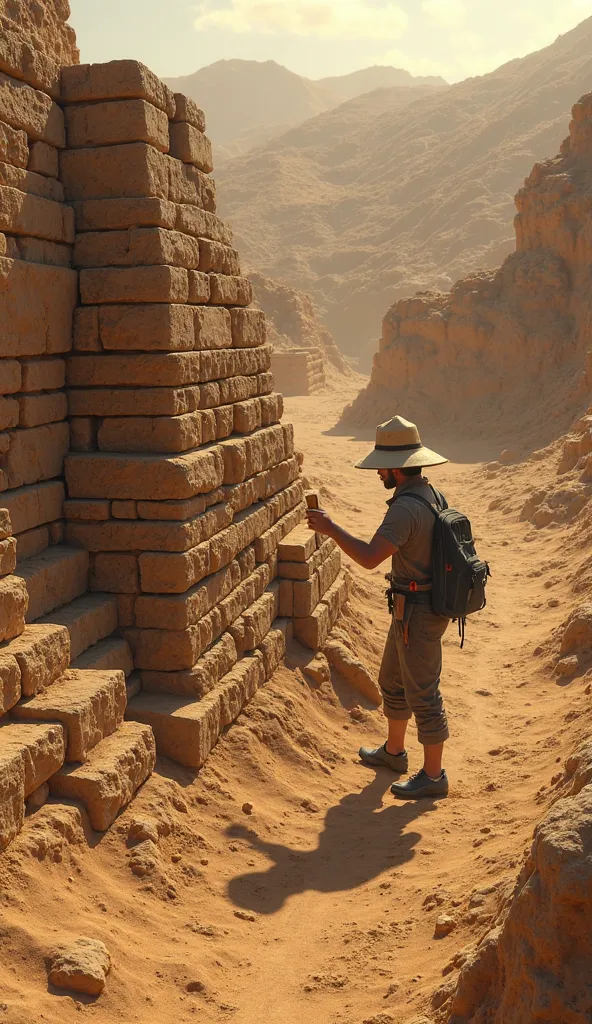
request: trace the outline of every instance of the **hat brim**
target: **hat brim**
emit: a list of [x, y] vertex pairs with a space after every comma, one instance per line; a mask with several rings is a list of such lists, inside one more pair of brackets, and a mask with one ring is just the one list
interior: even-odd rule
[[355, 468], [370, 470], [421, 467], [431, 467], [447, 463], [448, 459], [425, 447], [420, 449], [403, 451], [373, 450], [366, 458], [355, 464]]

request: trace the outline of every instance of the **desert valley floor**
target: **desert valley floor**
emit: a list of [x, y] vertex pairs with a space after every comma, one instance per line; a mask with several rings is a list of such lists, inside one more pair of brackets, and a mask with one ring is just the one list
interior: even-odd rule
[[[511, 469], [486, 468], [500, 451], [449, 443], [445, 434], [425, 438], [453, 459], [432, 478], [473, 520], [479, 549], [493, 566], [489, 606], [469, 626], [465, 651], [460, 651], [454, 626], [445, 639], [444, 691], [453, 733], [445, 758], [452, 791], [448, 801], [401, 805], [390, 796], [391, 773], [365, 769], [356, 757], [359, 744], [382, 741], [382, 718], [337, 676], [331, 682], [306, 669], [314, 655], [292, 643], [286, 662], [223, 737], [197, 776], [163, 759], [134, 802], [104, 837], [87, 831], [79, 807], [52, 801], [32, 816], [3, 858], [0, 892], [3, 977], [0, 1007], [1, 1024], [63, 1024], [86, 1019], [104, 1024], [185, 1024], [192, 1021], [287, 1024], [307, 1018], [320, 1024], [419, 1024], [432, 1018], [440, 986], [453, 985], [466, 948], [490, 927], [499, 903], [513, 885], [536, 823], [544, 815], [569, 755], [583, 734], [589, 678], [558, 682], [544, 653], [550, 637], [570, 609], [564, 573], [571, 542], [567, 527], [537, 530], [519, 519], [515, 508], [552, 473], [543, 455]], [[380, 519], [386, 496], [377, 477], [351, 468], [372, 438], [335, 433], [332, 428], [364, 380], [337, 378], [319, 395], [287, 400], [286, 419], [295, 423], [297, 447], [305, 453], [304, 472], [335, 519], [359, 535], [369, 537]], [[48, 990], [44, 951], [55, 942], [88, 934], [106, 942], [114, 961], [109, 984], [97, 1003]], [[355, 653], [375, 674], [387, 626], [382, 567], [369, 574], [354, 569], [354, 596], [338, 627]], [[435, 939], [435, 924], [443, 914], [453, 918], [453, 931]], [[409, 745], [412, 768], [420, 762], [413, 728]], [[145, 840], [131, 848], [129, 833]]]

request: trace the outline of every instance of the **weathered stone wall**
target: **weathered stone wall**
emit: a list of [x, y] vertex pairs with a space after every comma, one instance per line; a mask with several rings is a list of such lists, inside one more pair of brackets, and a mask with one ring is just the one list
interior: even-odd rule
[[[182, 95], [174, 95], [148, 69], [133, 60], [81, 67], [66, 23], [67, 5], [0, 4], [0, 22], [21, 12], [22, 35], [8, 33], [0, 43], [0, 602], [0, 849], [7, 845], [22, 825], [27, 804], [39, 807], [49, 792], [83, 801], [93, 828], [106, 829], [155, 766], [156, 749], [190, 767], [200, 767], [221, 732], [278, 666], [292, 631], [291, 611], [281, 616], [278, 548], [304, 517], [303, 485], [290, 424], [282, 424], [283, 397], [274, 390], [264, 313], [250, 307], [251, 284], [242, 276], [230, 229], [216, 217], [211, 152], [202, 111]], [[311, 534], [316, 560], [298, 598], [304, 643], [325, 636], [346, 595], [336, 551], [327, 560]], [[327, 592], [316, 623], [315, 608]], [[53, 57], [70, 61], [61, 70]]]
[[293, 349], [285, 351], [273, 351], [271, 366], [277, 388], [286, 396], [309, 395], [321, 389], [325, 383], [325, 375], [323, 358], [320, 349]]

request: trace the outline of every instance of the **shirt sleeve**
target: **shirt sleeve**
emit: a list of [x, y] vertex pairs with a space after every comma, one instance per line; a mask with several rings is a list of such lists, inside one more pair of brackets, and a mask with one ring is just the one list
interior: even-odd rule
[[378, 529], [377, 533], [398, 549], [408, 542], [412, 534], [415, 524], [415, 522], [412, 511], [406, 503], [402, 501], [398, 501], [393, 503], [389, 508], [382, 524]]

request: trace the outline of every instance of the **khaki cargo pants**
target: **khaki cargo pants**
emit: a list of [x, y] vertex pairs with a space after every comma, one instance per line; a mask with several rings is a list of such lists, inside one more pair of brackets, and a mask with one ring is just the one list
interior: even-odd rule
[[383, 696], [385, 717], [396, 720], [408, 720], [414, 715], [417, 723], [418, 739], [422, 745], [440, 744], [449, 738], [448, 724], [440, 689], [440, 679], [442, 668], [442, 638], [449, 624], [449, 619], [435, 615], [428, 604], [414, 604], [408, 624], [408, 647], [404, 643], [403, 624], [392, 617], [379, 674], [379, 683]]

